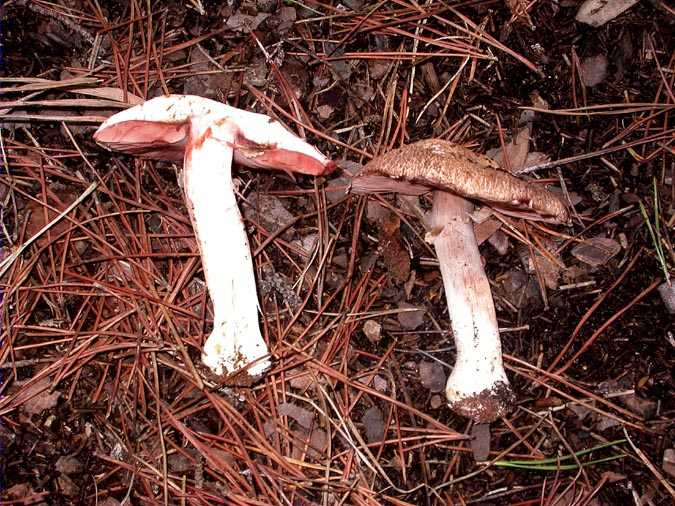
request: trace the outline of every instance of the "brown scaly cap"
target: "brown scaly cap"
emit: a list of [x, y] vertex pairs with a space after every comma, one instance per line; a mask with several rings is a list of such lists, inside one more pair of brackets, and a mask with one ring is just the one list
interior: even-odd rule
[[[569, 214], [566, 205], [554, 194], [539, 186], [520, 179], [501, 169], [498, 164], [489, 158], [446, 140], [436, 139], [427, 139], [403, 146], [371, 160], [353, 180], [352, 191], [359, 193], [374, 191], [399, 191], [403, 193], [418, 193], [412, 185], [420, 185], [452, 192], [460, 196], [484, 202], [497, 210], [510, 215], [555, 223], [565, 223], [569, 221]], [[393, 178], [392, 184], [387, 184], [385, 178]]]

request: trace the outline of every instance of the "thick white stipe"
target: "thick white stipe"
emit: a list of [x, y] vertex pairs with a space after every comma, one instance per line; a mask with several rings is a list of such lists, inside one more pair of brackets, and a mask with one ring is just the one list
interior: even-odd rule
[[489, 421], [503, 414], [511, 400], [512, 395], [506, 374], [503, 367], [501, 345], [495, 309], [489, 283], [483, 268], [470, 215], [473, 205], [465, 199], [446, 192], [435, 191], [431, 222], [436, 234], [432, 239], [439, 261], [456, 348], [456, 362], [446, 384], [446, 395], [449, 405], [455, 410], [477, 421]]
[[238, 207], [232, 185], [232, 171], [233, 151], [230, 140], [225, 135], [225, 129], [221, 129], [221, 138], [216, 138], [207, 132], [209, 125], [196, 119], [191, 125], [191, 141], [196, 143], [186, 154], [183, 171], [184, 190], [190, 207], [196, 235], [199, 243], [204, 271], [214, 311], [214, 327], [203, 347], [202, 362], [217, 374], [230, 373], [252, 364], [247, 371], [252, 376], [258, 375], [269, 367], [268, 348], [261, 334], [258, 321], [258, 299], [250, 248], [241, 214]]

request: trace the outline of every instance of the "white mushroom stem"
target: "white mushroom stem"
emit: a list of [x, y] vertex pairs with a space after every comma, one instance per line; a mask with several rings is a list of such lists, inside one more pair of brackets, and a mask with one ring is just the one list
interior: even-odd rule
[[183, 162], [183, 181], [187, 204], [198, 241], [208, 288], [214, 307], [214, 327], [203, 348], [202, 361], [216, 374], [233, 373], [243, 368], [251, 376], [257, 376], [269, 367], [268, 348], [261, 334], [258, 319], [258, 301], [253, 265], [245, 229], [234, 195], [231, 172], [233, 161], [249, 167], [268, 168], [314, 175], [320, 175], [331, 171], [335, 165], [315, 148], [284, 128], [280, 123], [265, 115], [250, 112], [197, 96], [183, 95], [169, 95], [155, 98], [110, 117], [99, 128], [93, 137], [99, 144], [119, 151], [152, 158]]
[[473, 223], [470, 216], [474, 206], [469, 201], [445, 191], [434, 191], [433, 204], [430, 220], [432, 231], [431, 241], [435, 248], [442, 274], [447, 304], [456, 346], [456, 361], [446, 386], [446, 394], [450, 408], [478, 422], [489, 422], [505, 413], [514, 399], [503, 366], [500, 340], [496, 314], [489, 283], [485, 274], [475, 237]]
[[232, 184], [233, 138], [225, 139], [221, 128], [221, 138], [214, 138], [208, 125], [201, 125], [199, 121], [193, 121], [183, 169], [183, 184], [201, 254], [204, 273], [213, 305], [214, 317], [213, 328], [203, 347], [202, 362], [217, 374], [236, 371], [248, 365], [248, 375], [257, 376], [269, 367], [268, 348], [260, 332], [257, 313], [258, 305], [257, 292], [250, 249], [242, 217], [238, 208]]

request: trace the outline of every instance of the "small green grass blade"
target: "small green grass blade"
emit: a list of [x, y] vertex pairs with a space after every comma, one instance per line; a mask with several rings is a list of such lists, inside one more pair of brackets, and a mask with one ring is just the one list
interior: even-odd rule
[[[579, 465], [575, 462], [571, 464], [560, 464], [560, 462], [572, 459], [576, 456], [577, 460], [584, 455], [609, 447], [625, 443], [625, 439], [618, 440], [601, 444], [588, 449], [581, 450], [572, 454], [563, 456], [537, 460], [504, 460], [496, 461], [494, 465], [500, 467], [515, 468], [536, 471], [544, 471], [571, 470], [578, 469]], [[618, 454], [587, 462], [581, 463], [581, 467], [586, 467], [623, 458], [627, 455], [623, 454]]]

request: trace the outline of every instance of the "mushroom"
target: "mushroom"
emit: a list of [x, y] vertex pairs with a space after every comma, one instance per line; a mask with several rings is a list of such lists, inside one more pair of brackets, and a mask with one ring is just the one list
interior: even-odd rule
[[106, 148], [144, 157], [178, 162], [183, 160], [182, 183], [188, 210], [197, 238], [208, 290], [213, 303], [214, 319], [213, 328], [203, 347], [202, 362], [217, 375], [235, 372], [246, 366], [249, 376], [257, 377], [270, 366], [268, 348], [260, 332], [257, 311], [259, 307], [252, 260], [244, 224], [235, 199], [231, 171], [233, 161], [252, 168], [274, 168], [290, 172], [319, 175], [329, 172], [335, 165], [314, 147], [287, 130], [278, 122], [265, 115], [246, 111], [198, 96], [170, 95], [155, 98], [114, 115], [106, 120], [94, 134], [95, 141]]
[[479, 423], [488, 423], [510, 411], [515, 398], [504, 370], [497, 319], [490, 288], [481, 260], [471, 218], [475, 201], [481, 201], [504, 214], [553, 223], [565, 223], [569, 221], [567, 207], [557, 196], [538, 185], [520, 179], [503, 170], [492, 160], [451, 142], [438, 139], [429, 139], [406, 145], [374, 158], [352, 179], [351, 192], [364, 193], [393, 191], [408, 194], [420, 194], [433, 189], [433, 202], [430, 218], [428, 240], [433, 243], [439, 261], [456, 347], [456, 362], [446, 384], [446, 396], [451, 409]]

